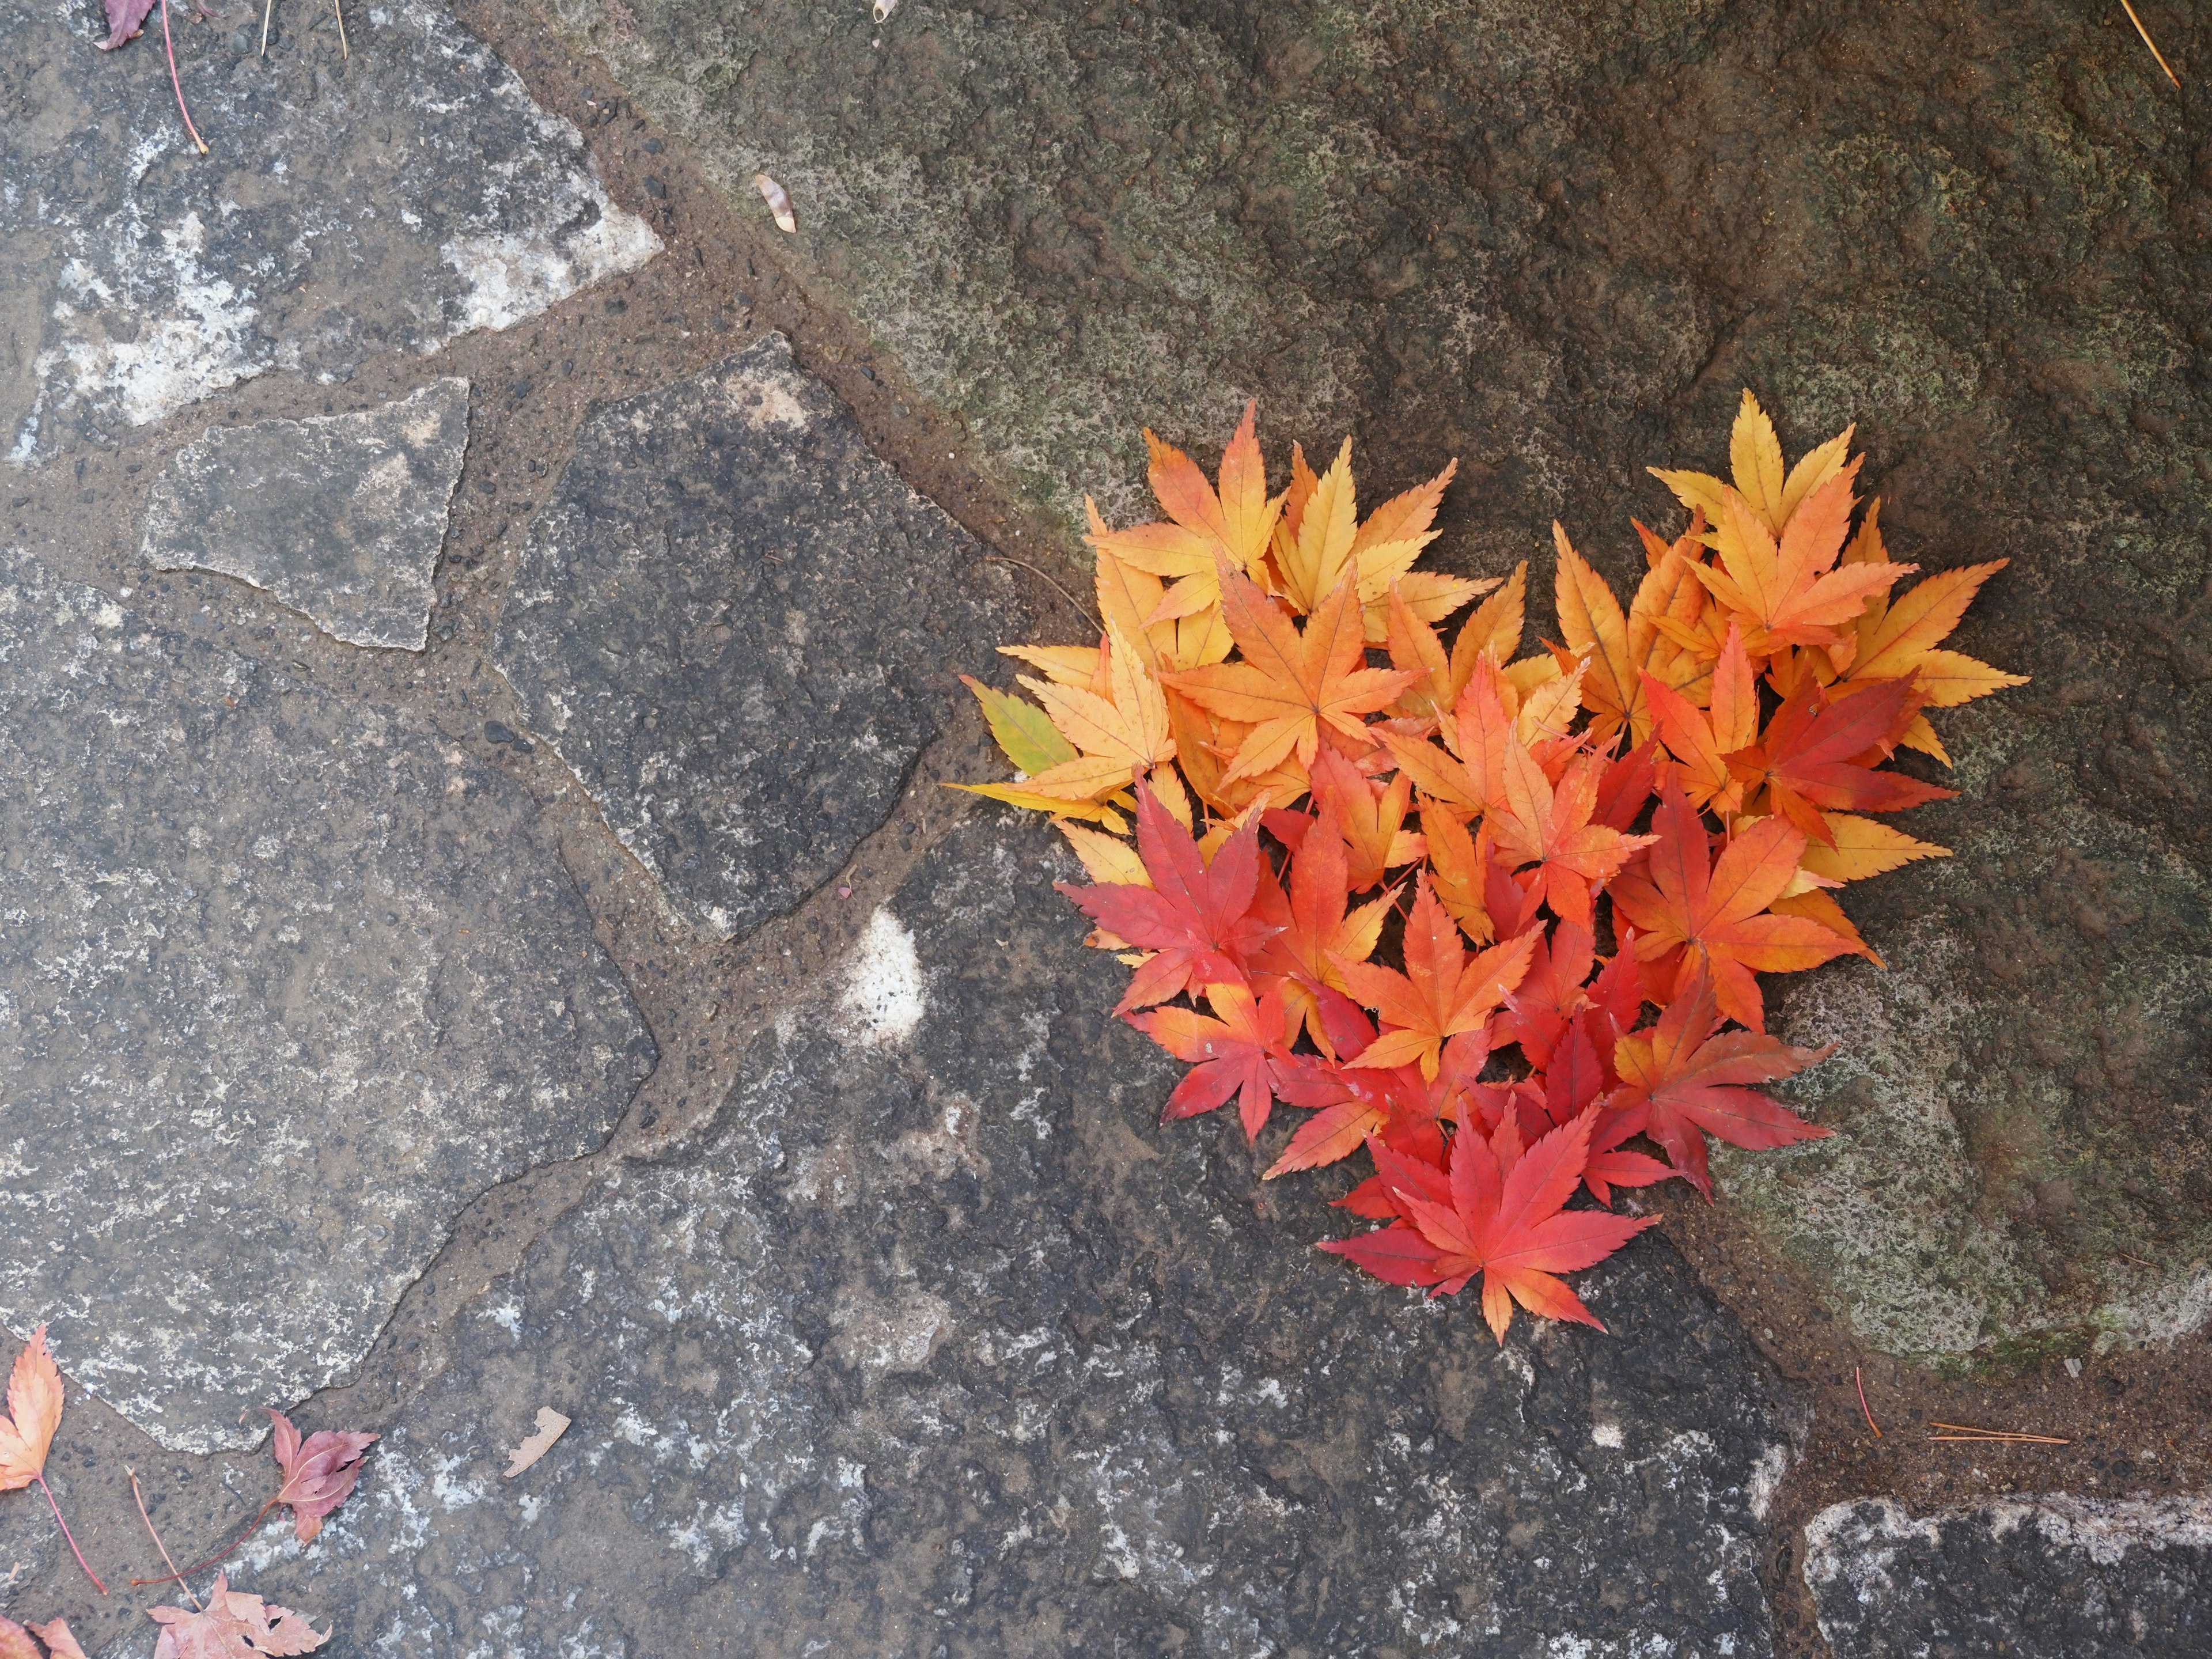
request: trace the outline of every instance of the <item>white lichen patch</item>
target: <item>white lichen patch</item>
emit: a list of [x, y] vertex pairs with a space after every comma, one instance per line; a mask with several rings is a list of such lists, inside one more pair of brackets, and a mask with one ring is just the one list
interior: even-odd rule
[[918, 1029], [927, 1007], [924, 981], [912, 933], [886, 908], [877, 909], [847, 966], [843, 988], [838, 1005], [840, 1034], [863, 1047], [874, 1048], [906, 1041]]
[[495, 234], [449, 240], [441, 249], [441, 258], [466, 283], [455, 334], [478, 329], [501, 330], [541, 312], [602, 278], [635, 270], [663, 249], [661, 240], [641, 219], [611, 204], [596, 178], [587, 181], [601, 215], [593, 224], [559, 237], [544, 232]]

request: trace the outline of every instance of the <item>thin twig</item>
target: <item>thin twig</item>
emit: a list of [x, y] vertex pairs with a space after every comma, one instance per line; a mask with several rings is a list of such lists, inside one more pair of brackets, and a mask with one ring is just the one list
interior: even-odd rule
[[80, 1565], [103, 1596], [109, 1593], [107, 1587], [85, 1559], [59, 1510], [58, 1506], [41, 1472], [35, 1477], [47, 1498], [58, 1523]]
[[1031, 564], [1001, 554], [994, 553], [985, 556], [988, 559], [1010, 564], [1028, 571], [1042, 580], [1071, 605], [1103, 635], [1107, 631], [1093, 614], [1046, 572]]
[[1876, 1438], [1882, 1437], [1882, 1433], [1871, 1414], [1863, 1386], [1862, 1368], [1855, 1365], [1854, 1371], [1855, 1382], [1864, 1416]]
[[342, 50], [342, 56], [346, 61], [349, 61], [349, 49], [347, 43], [341, 0], [333, 0], [334, 11], [337, 15], [338, 30], [340, 36]]
[[2160, 52], [2130, 0], [2121, 0], [2124, 8], [2144, 43], [2177, 89], [2182, 86], [2179, 77]]
[[265, 59], [271, 16], [273, 10], [273, 0], [264, 0], [264, 15], [260, 45], [259, 56]]
[[200, 154], [204, 155], [210, 153], [210, 148], [197, 131], [186, 106], [176, 64], [170, 30], [167, 0], [161, 0], [161, 6], [165, 44], [172, 80], [185, 124]]
[[[126, 1473], [144, 1524], [157, 1547], [166, 1565], [170, 1567], [172, 1577], [181, 1579], [164, 1544], [151, 1521], [134, 1469], [127, 1469]], [[204, 1607], [186, 1581], [184, 1584], [185, 1592], [191, 1600], [196, 1608], [204, 1612]]]

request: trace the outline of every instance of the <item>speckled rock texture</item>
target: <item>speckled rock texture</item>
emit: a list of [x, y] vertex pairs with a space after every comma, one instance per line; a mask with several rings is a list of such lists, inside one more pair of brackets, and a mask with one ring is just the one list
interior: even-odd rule
[[[1725, 1175], [1867, 1344], [1949, 1365], [2001, 1364], [2197, 1329], [2212, 1308], [2212, 200], [2201, 75], [2177, 94], [2115, 7], [1890, 0], [1848, 9], [1481, 0], [1208, 0], [1206, 4], [906, 0], [879, 25], [861, 8], [762, 8], [732, 0], [548, 0], [548, 10], [695, 149], [747, 212], [757, 167], [790, 187], [800, 231], [761, 241], [809, 300], [850, 319], [888, 380], [964, 421], [975, 464], [1073, 532], [1085, 490], [1124, 520], [1143, 509], [1140, 426], [1214, 453], [1252, 394], [1278, 463], [1290, 437], [1322, 453], [1352, 430], [1371, 501], [1461, 459], [1436, 562], [1491, 575], [1528, 556], [1546, 589], [1554, 516], [1620, 587], [1642, 568], [1626, 520], [1678, 521], [1646, 465], [1719, 465], [1741, 387], [1777, 409], [1793, 453], [1856, 421], [1896, 553], [1929, 569], [2008, 556], [1957, 641], [2034, 684], [1944, 719], [1962, 798], [1910, 823], [1958, 853], [1844, 896], [1891, 971], [1838, 963], [1772, 994], [1783, 1031], [1844, 1048], [1799, 1097], [1837, 1134]], [[2169, 7], [2154, 21], [2170, 58], [2212, 63], [2207, 13]]]
[[255, 1446], [267, 1432], [258, 1407], [290, 1403], [350, 1375], [404, 1288], [440, 1249], [453, 1216], [489, 1187], [534, 1164], [600, 1146], [654, 1059], [652, 1042], [536, 816], [513, 782], [393, 709], [343, 702], [249, 659], [167, 637], [113, 599], [14, 553], [0, 561], [0, 1133], [10, 1201], [0, 1207], [0, 1316], [18, 1331], [47, 1320], [63, 1369], [173, 1450]]
[[[1586, 1284], [1612, 1334], [1520, 1322], [1501, 1351], [1468, 1301], [1431, 1303], [1360, 1276], [1310, 1245], [1344, 1228], [1312, 1183], [1262, 1187], [1235, 1123], [1155, 1124], [1175, 1065], [1105, 1013], [1125, 970], [1082, 945], [1083, 921], [1046, 884], [1080, 873], [1048, 828], [1006, 823], [994, 807], [951, 834], [869, 923], [837, 980], [758, 1037], [720, 1125], [689, 1158], [619, 1170], [461, 1317], [454, 1364], [407, 1407], [309, 1558], [272, 1528], [242, 1559], [258, 1592], [327, 1612], [342, 1634], [332, 1654], [462, 1652], [489, 1632], [509, 1659], [579, 1652], [1049, 1656], [1115, 1653], [1754, 1656], [1769, 1652], [1769, 1618], [1757, 1573], [1765, 1508], [1790, 1455], [1774, 1385], [1746, 1339], [1662, 1240], [1646, 1237]], [[575, 1419], [544, 1459], [510, 1484], [505, 1460], [546, 1405]]]
[[467, 443], [468, 381], [447, 377], [372, 410], [214, 428], [180, 451], [150, 492], [142, 553], [158, 569], [208, 569], [261, 586], [338, 640], [356, 645], [419, 651], [426, 645], [435, 570]]
[[502, 613], [494, 656], [530, 721], [580, 778], [617, 836], [659, 878], [676, 910], [709, 938], [743, 937], [819, 887], [886, 817], [915, 759], [959, 697], [958, 672], [990, 672], [993, 647], [1015, 614], [991, 602], [1011, 586], [972, 537], [870, 452], [851, 413], [793, 363], [787, 340], [772, 334], [707, 373], [600, 410], [587, 423], [528, 540]]
[[96, 7], [0, 0], [0, 103], [9, 135], [0, 220], [0, 449], [19, 467], [119, 426], [149, 423], [235, 382], [273, 370], [344, 380], [368, 355], [394, 349], [428, 353], [465, 330], [509, 325], [605, 275], [636, 268], [661, 246], [643, 221], [611, 205], [572, 125], [538, 108], [514, 74], [438, 8], [416, 0], [348, 9], [349, 58], [342, 56], [331, 9], [297, 8], [258, 58], [259, 9], [231, 8], [228, 29], [173, 27], [179, 68], [210, 156], [197, 155], [180, 124], [158, 28], [111, 55], [94, 49], [105, 33]]
[[1914, 1518], [1901, 1504], [1883, 1498], [1838, 1504], [1821, 1512], [1806, 1527], [1805, 1578], [1815, 1598], [1820, 1627], [1836, 1659], [1938, 1659], [2012, 1653], [2027, 1659], [2190, 1659], [2212, 1650], [2212, 1501], [2201, 1497], [2104, 1500], [2057, 1494], [2006, 1500]]

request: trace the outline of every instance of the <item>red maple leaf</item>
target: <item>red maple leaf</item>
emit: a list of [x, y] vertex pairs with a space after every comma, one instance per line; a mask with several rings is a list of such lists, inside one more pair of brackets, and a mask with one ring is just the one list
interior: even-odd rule
[[1240, 1115], [1249, 1139], [1255, 1139], [1278, 1096], [1294, 1103], [1318, 1106], [1337, 1097], [1320, 1073], [1293, 1057], [1285, 1037], [1285, 1012], [1281, 997], [1273, 992], [1255, 999], [1248, 985], [1233, 981], [1208, 985], [1203, 992], [1214, 1016], [1172, 1006], [1127, 1016], [1131, 1023], [1191, 1067], [1174, 1089], [1163, 1114], [1163, 1122], [1214, 1109], [1233, 1097], [1240, 1098]]
[[1743, 1148], [1764, 1150], [1830, 1134], [1749, 1085], [1784, 1079], [1827, 1057], [1835, 1048], [1805, 1049], [1753, 1031], [1735, 1030], [1714, 1036], [1723, 1020], [1711, 980], [1702, 972], [1694, 974], [1654, 1027], [1620, 1037], [1613, 1057], [1623, 1083], [1608, 1103], [1620, 1111], [1644, 1110], [1644, 1131], [1663, 1147], [1677, 1170], [1711, 1200], [1712, 1194], [1704, 1134], [1707, 1133]]
[[[1288, 869], [1289, 891], [1283, 896], [1262, 869], [1261, 901], [1255, 909], [1279, 928], [1252, 959], [1261, 988], [1279, 989], [1287, 1012], [1304, 1023], [1307, 1033], [1326, 1056], [1334, 1054], [1320, 1008], [1321, 993], [1346, 988], [1334, 958], [1364, 962], [1373, 954], [1395, 896], [1389, 893], [1352, 910], [1348, 905], [1347, 855], [1336, 811], [1329, 806], [1316, 822], [1298, 812], [1279, 815], [1297, 821], [1296, 848]], [[1280, 836], [1276, 813], [1265, 815], [1271, 831]]]
[[279, 1492], [264, 1509], [283, 1504], [292, 1508], [297, 1540], [305, 1545], [318, 1536], [325, 1519], [353, 1492], [362, 1470], [362, 1458], [378, 1434], [321, 1430], [304, 1440], [284, 1413], [268, 1407], [274, 1428], [273, 1454], [283, 1477]]
[[1623, 1218], [1601, 1211], [1563, 1212], [1586, 1165], [1595, 1115], [1587, 1113], [1542, 1136], [1523, 1152], [1518, 1120], [1508, 1116], [1487, 1137], [1466, 1128], [1452, 1139], [1445, 1190], [1439, 1195], [1434, 1176], [1381, 1146], [1371, 1150], [1404, 1218], [1388, 1229], [1320, 1246], [1393, 1283], [1435, 1285], [1440, 1294], [1452, 1294], [1481, 1273], [1483, 1313], [1501, 1345], [1516, 1303], [1534, 1315], [1604, 1328], [1557, 1275], [1595, 1265], [1659, 1218]]
[[1147, 785], [1139, 785], [1138, 849], [1153, 886], [1102, 883], [1084, 888], [1059, 883], [1059, 889], [1109, 932], [1139, 949], [1156, 952], [1137, 969], [1115, 1012], [1122, 1013], [1161, 1003], [1195, 986], [1243, 980], [1247, 962], [1270, 934], [1270, 927], [1249, 915], [1257, 887], [1260, 855], [1256, 820], [1231, 836], [1208, 866], [1190, 832], [1175, 820]]
[[1751, 792], [1765, 788], [1773, 810], [1825, 847], [1836, 843], [1821, 809], [1889, 812], [1954, 796], [1956, 792], [1875, 767], [1894, 747], [1925, 702], [1910, 678], [1859, 682], [1847, 694], [1833, 697], [1816, 682], [1808, 681], [1786, 699], [1768, 722], [1759, 741], [1724, 757], [1730, 775]]

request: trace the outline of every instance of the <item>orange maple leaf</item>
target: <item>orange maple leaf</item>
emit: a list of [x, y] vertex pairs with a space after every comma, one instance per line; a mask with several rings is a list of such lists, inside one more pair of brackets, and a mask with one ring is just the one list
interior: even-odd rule
[[1227, 719], [1250, 726], [1223, 779], [1224, 782], [1269, 772], [1294, 754], [1300, 765], [1310, 765], [1325, 731], [1362, 751], [1370, 746], [1363, 715], [1382, 709], [1395, 699], [1413, 677], [1401, 672], [1364, 667], [1365, 644], [1354, 578], [1347, 574], [1300, 629], [1255, 584], [1224, 566], [1220, 572], [1224, 618], [1244, 659], [1165, 675], [1166, 683], [1195, 702]]
[[1417, 883], [1416, 896], [1403, 936], [1404, 972], [1339, 957], [1333, 959], [1345, 982], [1362, 1002], [1379, 1011], [1386, 1029], [1350, 1066], [1362, 1068], [1394, 1067], [1417, 1063], [1427, 1079], [1437, 1076], [1440, 1050], [1449, 1037], [1482, 1030], [1505, 995], [1519, 985], [1527, 970], [1535, 940], [1529, 934], [1492, 946], [1470, 959], [1463, 948], [1457, 925], [1436, 900], [1425, 872]]
[[1680, 779], [1692, 805], [1728, 817], [1741, 805], [1743, 785], [1730, 769], [1728, 756], [1752, 744], [1759, 734], [1759, 712], [1757, 682], [1743, 645], [1741, 624], [1731, 619], [1719, 657], [1711, 670], [1708, 708], [1700, 710], [1676, 691], [1646, 674], [1644, 693], [1656, 717], [1660, 739], [1680, 767]]
[[1677, 784], [1664, 787], [1652, 824], [1659, 837], [1639, 867], [1625, 870], [1609, 890], [1616, 909], [1636, 927], [1638, 959], [1649, 963], [1679, 957], [1676, 994], [1701, 967], [1711, 975], [1720, 1008], [1754, 1030], [1764, 1030], [1763, 1000], [1754, 974], [1808, 969], [1850, 950], [1849, 941], [1806, 918], [1765, 914], [1796, 878], [1807, 837], [1781, 817], [1760, 817], [1739, 831], [1714, 860], [1705, 825]]
[[1616, 874], [1632, 854], [1657, 839], [1650, 836], [1632, 836], [1590, 820], [1596, 808], [1600, 780], [1608, 764], [1603, 757], [1585, 756], [1571, 763], [1555, 787], [1528, 748], [1516, 739], [1507, 746], [1500, 798], [1492, 800], [1486, 820], [1507, 869], [1536, 865], [1535, 886], [1559, 917], [1587, 930], [1595, 927], [1592, 893]]

